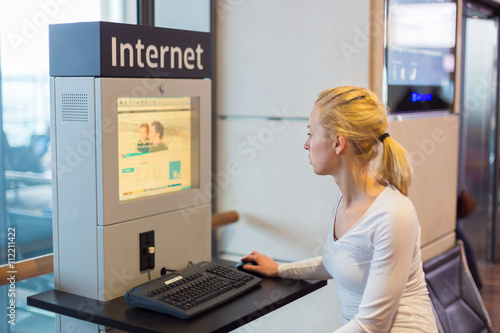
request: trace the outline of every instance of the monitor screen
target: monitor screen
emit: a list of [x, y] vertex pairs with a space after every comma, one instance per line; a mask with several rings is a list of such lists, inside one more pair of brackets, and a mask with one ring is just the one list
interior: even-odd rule
[[197, 153], [192, 149], [198, 145], [193, 144], [193, 132], [197, 130], [196, 121], [199, 104], [199, 97], [160, 97], [138, 98], [121, 97], [117, 99], [118, 121], [118, 165], [119, 201], [124, 201], [190, 189], [192, 185], [193, 154]]
[[451, 109], [454, 97], [455, 51], [456, 29], [456, 2], [451, 0], [388, 0], [386, 53], [387, 103], [391, 112], [407, 112]]

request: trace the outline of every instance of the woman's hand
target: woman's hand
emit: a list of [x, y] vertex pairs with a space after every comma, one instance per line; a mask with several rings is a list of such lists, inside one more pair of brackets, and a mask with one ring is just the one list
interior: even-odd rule
[[244, 270], [251, 272], [255, 272], [264, 276], [271, 277], [278, 277], [278, 264], [272, 259], [267, 256], [256, 251], [254, 251], [249, 254], [241, 259], [243, 262], [248, 261], [253, 261], [258, 265], [247, 264], [243, 266]]

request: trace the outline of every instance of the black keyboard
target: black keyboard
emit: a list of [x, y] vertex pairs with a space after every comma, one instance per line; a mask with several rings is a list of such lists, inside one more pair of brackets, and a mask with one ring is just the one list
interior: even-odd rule
[[131, 306], [144, 308], [170, 315], [183, 319], [189, 318], [206, 311], [239, 295], [259, 285], [262, 279], [236, 269], [208, 262], [202, 262], [166, 275], [135, 287], [127, 291], [124, 296], [125, 302]]

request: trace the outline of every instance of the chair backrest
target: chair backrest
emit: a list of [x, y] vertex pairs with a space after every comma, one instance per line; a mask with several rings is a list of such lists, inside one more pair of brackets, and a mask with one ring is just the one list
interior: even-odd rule
[[469, 271], [464, 254], [462, 241], [458, 241], [455, 247], [443, 254], [426, 262], [423, 266], [431, 300], [438, 319], [445, 333], [468, 333], [475, 332], [480, 333], [492, 332], [492, 324], [481, 297]]

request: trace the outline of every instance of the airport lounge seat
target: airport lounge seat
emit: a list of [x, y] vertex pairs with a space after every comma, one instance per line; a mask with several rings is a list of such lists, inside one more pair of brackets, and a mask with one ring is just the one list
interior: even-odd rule
[[433, 305], [440, 332], [449, 333], [481, 333], [492, 332], [492, 326], [490, 318], [468, 268], [464, 253], [462, 241], [458, 241], [456, 246], [447, 252], [432, 259], [426, 262], [423, 266], [431, 300]]

